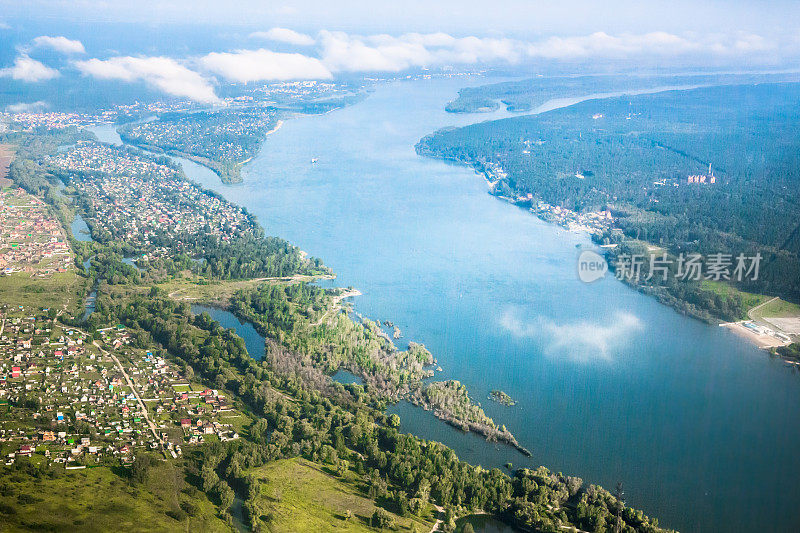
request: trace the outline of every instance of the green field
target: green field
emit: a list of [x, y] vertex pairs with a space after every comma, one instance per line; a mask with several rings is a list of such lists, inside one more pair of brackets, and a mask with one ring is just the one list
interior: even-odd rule
[[266, 282], [278, 284], [301, 282], [312, 282], [318, 279], [327, 279], [331, 276], [323, 276], [297, 275], [286, 278], [275, 279], [271, 278], [258, 278], [243, 280], [216, 280], [209, 282], [204, 278], [184, 271], [183, 276], [158, 284], [159, 287], [176, 300], [188, 300], [194, 303], [206, 303], [221, 306], [227, 305], [232, 295], [237, 292], [244, 289], [251, 289]]
[[778, 299], [767, 304], [752, 313], [754, 318], [783, 318], [800, 316], [800, 305]]
[[63, 309], [66, 304], [68, 310], [75, 310], [79, 300], [77, 293], [79, 289], [82, 295], [84, 280], [77, 275], [75, 270], [61, 273], [56, 273], [47, 278], [38, 277], [32, 278], [29, 273], [19, 272], [2, 277], [0, 284], [0, 304], [18, 305], [23, 304], [30, 307], [53, 308]]
[[[303, 459], [290, 459], [277, 461], [251, 471], [261, 482], [262, 494], [260, 504], [267, 514], [267, 526], [271, 532], [323, 531], [350, 532], [376, 531], [368, 523], [376, 508], [376, 504], [357, 489], [355, 475], [348, 472], [343, 480], [322, 470], [319, 465]], [[434, 520], [424, 521], [393, 515], [399, 531], [430, 531]], [[349, 520], [344, 520], [348, 510], [353, 514]]]
[[[204, 494], [192, 490], [184, 479], [185, 471], [174, 464], [161, 461], [149, 471], [145, 483], [133, 485], [122, 470], [99, 467], [82, 470], [64, 471], [62, 467], [55, 467], [59, 473], [54, 477], [42, 476], [37, 478], [24, 473], [16, 473], [5, 467], [0, 478], [0, 531], [71, 531], [94, 532], [121, 531], [133, 532], [172, 531], [201, 531], [216, 532], [231, 531], [226, 523], [217, 517], [214, 507]], [[185, 509], [189, 509], [194, 516], [189, 516]]]

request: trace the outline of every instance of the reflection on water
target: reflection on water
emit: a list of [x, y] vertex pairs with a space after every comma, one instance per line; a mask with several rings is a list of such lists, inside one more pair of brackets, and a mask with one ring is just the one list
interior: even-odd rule
[[122, 263], [129, 265], [135, 268], [137, 271], [141, 272], [144, 270], [141, 268], [135, 263], [136, 259], [135, 257], [125, 257], [122, 259]]
[[83, 321], [87, 320], [90, 315], [95, 311], [96, 305], [97, 291], [96, 287], [91, 291], [86, 300], [84, 306], [84, 313], [82, 316]]
[[344, 385], [350, 384], [354, 384], [363, 385], [363, 381], [361, 377], [357, 376], [346, 370], [338, 370], [332, 377], [333, 381], [340, 383]]
[[242, 322], [234, 315], [228, 311], [214, 307], [199, 304], [191, 305], [191, 313], [198, 314], [206, 312], [224, 328], [233, 329], [244, 341], [248, 352], [250, 356], [258, 360], [263, 359], [265, 354], [265, 341], [264, 337], [260, 335], [250, 323], [246, 322]]

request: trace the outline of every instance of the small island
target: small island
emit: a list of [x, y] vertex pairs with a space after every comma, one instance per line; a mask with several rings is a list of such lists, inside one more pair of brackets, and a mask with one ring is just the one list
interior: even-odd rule
[[491, 391], [489, 395], [489, 399], [508, 407], [515, 406], [517, 402], [505, 392], [500, 390], [495, 389]]

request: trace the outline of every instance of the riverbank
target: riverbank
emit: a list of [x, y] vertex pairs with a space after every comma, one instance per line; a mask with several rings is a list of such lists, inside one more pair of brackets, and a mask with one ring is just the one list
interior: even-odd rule
[[[414, 147], [418, 155], [469, 167], [478, 175], [482, 177], [488, 188], [488, 194], [494, 198], [523, 210], [544, 222], [576, 234], [585, 235], [596, 242], [604, 242], [606, 237], [622, 230], [614, 227], [610, 212], [597, 212], [581, 213], [568, 209], [548, 204], [531, 195], [517, 195], [508, 184], [508, 177], [502, 169], [493, 167], [476, 160], [448, 156], [432, 151], [424, 142], [429, 136], [419, 141]], [[716, 324], [733, 318], [715, 315], [711, 309], [695, 305], [684, 298], [678, 298], [662, 287], [642, 282], [646, 275], [643, 268], [642, 280], [620, 279], [624, 284], [656, 300], [660, 303], [692, 318], [710, 324]], [[615, 244], [607, 244], [606, 255], [614, 256]], [[613, 272], [613, 259], [608, 261], [609, 271]]]
[[[651, 241], [676, 254], [703, 253], [708, 259], [721, 249], [734, 258], [744, 249], [761, 256], [762, 276], [738, 280], [737, 286], [794, 300], [800, 298], [796, 281], [800, 263], [790, 239], [792, 227], [783, 224], [794, 208], [775, 209], [770, 198], [754, 194], [757, 179], [765, 180], [782, 161], [781, 148], [746, 141], [760, 136], [773, 126], [758, 117], [769, 116], [782, 101], [792, 102], [800, 86], [790, 84], [773, 87], [754, 85], [722, 86], [660, 91], [656, 94], [629, 96], [621, 98], [598, 97], [555, 110], [542, 105], [531, 114], [504, 120], [487, 121], [458, 128], [443, 128], [419, 140], [416, 153], [468, 165], [486, 176], [492, 193], [521, 205], [529, 204], [537, 216], [572, 230], [590, 232], [598, 244], [614, 245], [638, 240]], [[689, 284], [658, 298], [693, 317], [706, 311], [727, 323], [740, 318], [729, 301], [720, 303], [713, 296], [699, 293]], [[753, 103], [739, 107], [725, 118], [715, 118], [715, 127], [728, 132], [742, 144], [741, 155], [729, 154], [712, 134], [674, 134], [676, 120], [708, 128], [708, 120], [698, 116], [721, 116], [721, 102], [738, 97], [751, 98]], [[767, 162], [756, 167], [758, 178], [739, 164], [756, 152]], [[770, 223], [758, 222], [746, 214], [761, 211]], [[727, 274], [722, 277], [703, 272], [707, 279], [734, 279]], [[649, 294], [659, 294], [658, 287], [644, 289]], [[702, 174], [702, 182], [685, 177]], [[726, 168], [714, 175], [711, 168]]]
[[[448, 125], [462, 126], [476, 117], [448, 115], [441, 108], [467, 82], [463, 80], [427, 80], [380, 85], [364, 102], [324, 115], [289, 120], [249, 165], [244, 185], [226, 188], [211, 172], [196, 165], [188, 174], [256, 215], [269, 234], [282, 235], [336, 270], [338, 286], [356, 286], [365, 294], [357, 299], [356, 310], [367, 316], [388, 318], [402, 329], [406, 339], [423, 339], [445, 369], [436, 379], [458, 379], [478, 398], [485, 399], [492, 386], [506, 391], [519, 402], [513, 410], [484, 400], [486, 413], [507, 426], [535, 455], [531, 461], [507, 446], [489, 443], [472, 432], [466, 434], [435, 418], [432, 413], [401, 402], [401, 431], [447, 444], [462, 459], [490, 470], [511, 461], [516, 466], [552, 465], [554, 470], [579, 474], [587, 481], [610, 486], [624, 480], [630, 503], [658, 516], [662, 523], [689, 532], [716, 531], [747, 532], [769, 523], [790, 530], [798, 514], [793, 506], [799, 470], [793, 458], [800, 431], [792, 422], [791, 406], [800, 401], [795, 373], [718, 327], [692, 320], [622, 285], [610, 277], [589, 285], [579, 282], [574, 270], [580, 248], [593, 246], [583, 235], [563, 230], [493, 199], [470, 169], [416, 156], [412, 145], [427, 133]], [[638, 319], [640, 330], [615, 328], [614, 308]], [[584, 331], [601, 332], [603, 344], [588, 344]], [[752, 506], [759, 494], [771, 494], [768, 506]], [[735, 494], [720, 488], [733, 485], [743, 488]], [[697, 482], [697, 471], [705, 472], [704, 483]], [[752, 454], [768, 445], [770, 454]], [[560, 345], [562, 331], [571, 341]]]
[[225, 184], [232, 184], [241, 183], [242, 179], [241, 174], [241, 168], [245, 162], [235, 163], [224, 163], [200, 156], [173, 149], [164, 149], [155, 145], [139, 142], [135, 139], [120, 132], [120, 137], [124, 143], [157, 155], [164, 155], [182, 158], [194, 162], [211, 170], [219, 177], [221, 182]]
[[[720, 326], [728, 328], [736, 334], [752, 343], [759, 348], [781, 355], [781, 351], [776, 349], [788, 346], [794, 342], [800, 341], [800, 306], [786, 302], [777, 297], [773, 297], [749, 309], [747, 313], [748, 319], [739, 321], [719, 324]], [[788, 358], [784, 358], [790, 363], [797, 364], [797, 362]]]
[[[216, 304], [240, 320], [252, 324], [268, 342], [282, 345], [290, 351], [302, 349], [303, 358], [318, 352], [317, 343], [326, 351], [340, 343], [342, 354], [332, 361], [325, 358], [311, 362], [315, 370], [329, 374], [345, 369], [360, 377], [367, 390], [392, 403], [407, 400], [423, 409], [432, 411], [437, 418], [465, 432], [473, 432], [489, 441], [507, 444], [527, 457], [532, 455], [503, 424], [499, 426], [470, 398], [466, 388], [456, 381], [425, 381], [433, 376], [431, 368], [435, 363], [433, 356], [423, 345], [411, 342], [405, 351], [399, 350], [375, 322], [362, 317], [359, 323], [342, 312], [342, 299], [361, 295], [360, 291], [353, 289], [321, 289], [312, 285], [291, 288], [283, 284], [262, 284], [238, 291], [228, 302]], [[281, 308], [289, 316], [281, 317], [264, 314], [263, 309]], [[289, 361], [274, 360], [279, 367]], [[301, 313], [290, 309], [305, 309]]]
[[[370, 353], [366, 360], [357, 356], [332, 363], [317, 360], [313, 366], [326, 373], [345, 368], [360, 376], [372, 392], [377, 392], [393, 403], [405, 399], [426, 410], [431, 410], [437, 418], [463, 431], [480, 435], [489, 441], [507, 444], [527, 456], [531, 454], [504, 425], [498, 426], [469, 396], [465, 387], [457, 382], [423, 382], [435, 373], [430, 369], [435, 363], [432, 354], [422, 345], [411, 342], [406, 351], [399, 350], [376, 323], [362, 316], [359, 324], [344, 312], [343, 300], [363, 294], [355, 288], [322, 289], [312, 285], [298, 286], [321, 280], [333, 280], [334, 275], [302, 275], [242, 280], [211, 280], [185, 273], [158, 285], [170, 300], [190, 302], [194, 313], [211, 310], [210, 306], [218, 311], [213, 316], [227, 327], [254, 325], [262, 336], [262, 345], [265, 338], [284, 345], [287, 349], [297, 349], [301, 346], [314, 353], [313, 342], [309, 340], [321, 335], [333, 344], [345, 342], [346, 351]], [[258, 310], [275, 306], [281, 308], [287, 305], [298, 310], [290, 313], [290, 319], [271, 322], [276, 317], [267, 317]], [[239, 333], [245, 339], [252, 337], [252, 331], [246, 330]], [[239, 326], [232, 320], [224, 318], [225, 314], [238, 319]], [[365, 343], [353, 339], [366, 338]]]
[[750, 321], [738, 321], [740, 322], [722, 323], [720, 326], [728, 329], [738, 336], [748, 341], [760, 349], [769, 350], [780, 347], [787, 346], [792, 343], [790, 339], [782, 339], [774, 334], [775, 332], [759, 326]]

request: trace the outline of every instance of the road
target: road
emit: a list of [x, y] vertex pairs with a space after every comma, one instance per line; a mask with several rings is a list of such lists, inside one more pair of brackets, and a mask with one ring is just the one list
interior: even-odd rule
[[123, 375], [128, 385], [131, 389], [138, 402], [142, 414], [157, 441], [163, 443], [163, 442], [158, 433], [157, 427], [150, 418], [146, 407], [138, 391], [133, 382], [126, 372], [123, 366], [115, 355], [103, 349], [97, 341], [92, 342], [104, 355], [109, 356]]
[[752, 319], [750, 320], [755, 320], [754, 316], [753, 318], [753, 313], [759, 309], [779, 299], [779, 297], [773, 297], [773, 298], [758, 305], [752, 308], [747, 312], [748, 318]]

